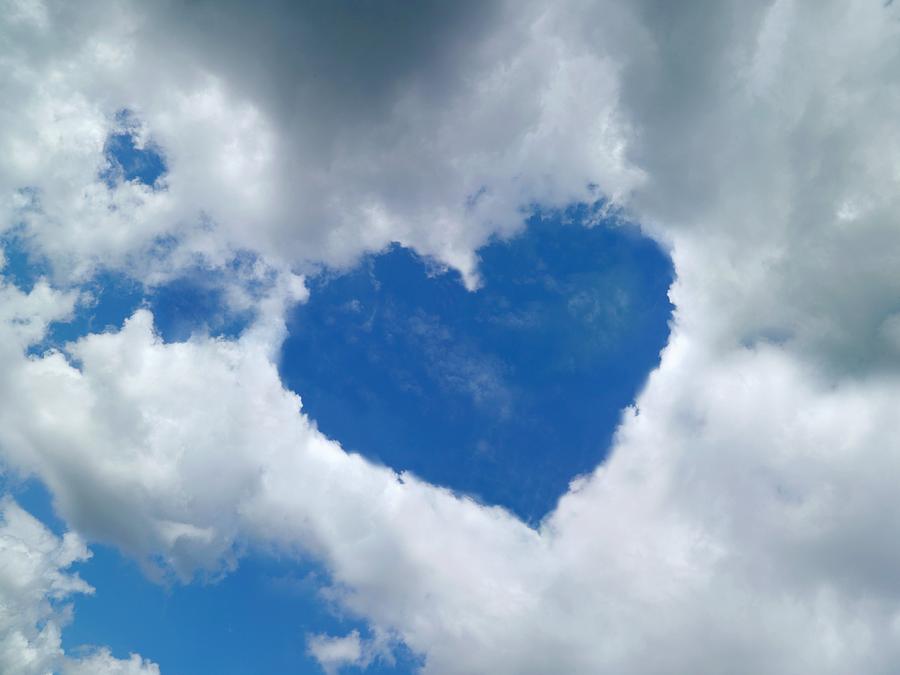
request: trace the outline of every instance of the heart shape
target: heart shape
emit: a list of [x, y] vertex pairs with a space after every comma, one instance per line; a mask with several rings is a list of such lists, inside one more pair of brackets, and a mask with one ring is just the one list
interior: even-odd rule
[[622, 410], [633, 401], [666, 344], [672, 307], [666, 294], [674, 275], [669, 257], [632, 226], [609, 220], [587, 227], [592, 210], [584, 205], [561, 213], [534, 215], [523, 233], [508, 241], [495, 241], [479, 251], [484, 287], [467, 292], [456, 274], [436, 272], [434, 265], [398, 245], [363, 260], [354, 270], [340, 274], [326, 272], [311, 280], [310, 300], [293, 311], [280, 365], [283, 382], [302, 396], [305, 410], [326, 434], [348, 449], [400, 470], [410, 470], [424, 479], [508, 508], [532, 524], [550, 511], [573, 477], [591, 470], [603, 459]]

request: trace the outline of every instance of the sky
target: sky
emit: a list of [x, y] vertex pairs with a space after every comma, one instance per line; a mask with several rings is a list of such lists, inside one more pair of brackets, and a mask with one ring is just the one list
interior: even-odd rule
[[900, 653], [900, 510], [895, 477], [900, 469], [900, 227], [900, 87], [900, 8], [877, 0], [666, 3], [649, 0], [290, 3], [1, 0], [0, 28], [0, 673], [140, 675], [211, 673], [614, 673], [618, 675], [894, 672]]

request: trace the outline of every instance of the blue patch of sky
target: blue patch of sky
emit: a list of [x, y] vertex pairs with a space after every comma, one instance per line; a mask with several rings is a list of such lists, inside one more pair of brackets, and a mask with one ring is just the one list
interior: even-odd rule
[[241, 289], [249, 298], [259, 300], [269, 292], [276, 279], [274, 273], [259, 275], [254, 271], [259, 258], [251, 252], [240, 251], [224, 267], [212, 269], [199, 266], [184, 272], [181, 276], [147, 290], [144, 303], [153, 313], [155, 328], [164, 342], [178, 342], [187, 340], [195, 333], [231, 339], [237, 338], [253, 320], [254, 314], [252, 308], [235, 309], [227, 301], [225, 288], [236, 280]]
[[237, 338], [253, 317], [249, 312], [236, 313], [228, 309], [221, 287], [209, 281], [208, 274], [198, 273], [182, 277], [153, 289], [149, 295], [147, 305], [153, 313], [155, 328], [165, 342], [185, 341], [198, 332], [218, 337]]
[[465, 291], [456, 273], [435, 273], [434, 266], [400, 246], [365, 258], [357, 268], [342, 274], [326, 272], [310, 280], [310, 300], [294, 310], [282, 356], [281, 373], [286, 384], [302, 395], [305, 410], [325, 433], [352, 451], [511, 510], [532, 523], [550, 511], [573, 477], [591, 470], [604, 458], [622, 409], [632, 403], [667, 341], [671, 306], [666, 295], [674, 274], [668, 256], [632, 226], [610, 219], [586, 228], [595, 211], [583, 205], [564, 212], [536, 214], [522, 234], [508, 241], [497, 241], [479, 250], [484, 286], [475, 292]]
[[84, 295], [71, 320], [52, 324], [44, 341], [31, 347], [31, 353], [41, 353], [49, 347], [59, 347], [90, 333], [98, 333], [118, 329], [129, 316], [143, 303], [144, 291], [142, 285], [122, 274], [106, 271], [100, 271], [78, 290]]
[[[231, 274], [238, 273], [242, 265], [252, 265], [253, 257], [242, 253], [224, 269], [212, 270], [199, 267], [165, 283], [148, 288], [121, 272], [101, 268], [77, 289], [81, 295], [73, 316], [67, 320], [51, 324], [46, 339], [30, 348], [30, 354], [40, 354], [52, 347], [58, 348], [87, 334], [119, 329], [138, 308], [145, 307], [153, 311], [155, 328], [165, 342], [185, 341], [197, 332], [219, 337], [233, 338], [238, 336], [252, 319], [252, 311], [235, 311], [229, 308], [224, 298], [223, 284]], [[0, 245], [6, 265], [0, 272], [6, 280], [25, 292], [30, 292], [39, 278], [50, 276], [50, 265], [29, 250], [20, 236], [15, 233], [0, 239]], [[245, 290], [260, 295], [266, 290], [264, 281], [245, 285]]]
[[[242, 559], [238, 569], [214, 584], [196, 583], [166, 587], [147, 582], [136, 565], [108, 547], [94, 546], [94, 558], [82, 567], [81, 576], [98, 589], [94, 596], [78, 599], [76, 621], [63, 633], [67, 649], [86, 644], [106, 644], [120, 657], [134, 650], [158, 662], [166, 675], [273, 673], [321, 673], [321, 669], [307, 653], [306, 642], [308, 634], [326, 633], [340, 636], [357, 629], [364, 638], [369, 632], [365, 624], [334, 612], [319, 593], [328, 576], [314, 563], [251, 554]], [[400, 648], [396, 663], [375, 663], [370, 673], [414, 673], [415, 657]]]
[[2, 257], [4, 264], [0, 272], [6, 281], [10, 282], [26, 293], [31, 291], [38, 280], [43, 277], [48, 276], [50, 269], [49, 264], [41, 258], [29, 252], [25, 242], [19, 230], [13, 230], [0, 238], [0, 248], [2, 248]]
[[112, 188], [120, 181], [130, 182], [135, 181], [150, 186], [156, 186], [158, 181], [166, 172], [166, 163], [159, 147], [151, 142], [140, 144], [138, 137], [139, 122], [128, 109], [117, 112], [116, 119], [118, 129], [107, 137], [104, 149], [106, 164], [99, 176]]

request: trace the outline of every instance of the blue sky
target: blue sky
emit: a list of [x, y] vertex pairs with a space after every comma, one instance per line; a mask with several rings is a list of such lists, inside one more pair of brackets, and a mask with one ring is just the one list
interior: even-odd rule
[[586, 228], [591, 210], [583, 207], [531, 217], [523, 234], [479, 249], [483, 286], [476, 292], [465, 291], [456, 273], [442, 273], [409, 251], [398, 247], [365, 258], [355, 270], [340, 274], [324, 273], [311, 281], [311, 299], [291, 313], [291, 333], [282, 352], [281, 372], [286, 384], [302, 394], [306, 409], [323, 431], [354, 452], [509, 509], [533, 523], [550, 511], [573, 477], [589, 471], [604, 457], [621, 410], [632, 402], [666, 342], [671, 309], [666, 295], [673, 276], [666, 255], [632, 226], [610, 219]]

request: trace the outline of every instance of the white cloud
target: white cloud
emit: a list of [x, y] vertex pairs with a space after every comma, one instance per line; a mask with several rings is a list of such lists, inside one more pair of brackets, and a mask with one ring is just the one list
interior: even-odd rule
[[310, 636], [307, 641], [309, 652], [315, 658], [326, 673], [331, 674], [338, 672], [344, 666], [367, 666], [363, 659], [363, 652], [360, 637], [358, 631], [353, 631], [344, 637], [334, 637], [320, 634]]
[[86, 560], [90, 555], [80, 538], [72, 533], [57, 537], [7, 497], [0, 505], [0, 670], [5, 673], [44, 675], [53, 672], [62, 672], [68, 675], [158, 675], [159, 667], [133, 654], [126, 660], [115, 659], [105, 648], [80, 659], [66, 657], [61, 645], [61, 629], [72, 619], [72, 605], [60, 604], [75, 594], [93, 593], [94, 589], [76, 574], [65, 571], [74, 563]]
[[[153, 336], [147, 312], [139, 312], [120, 333], [90, 336], [71, 348], [80, 372], [55, 355], [28, 362], [15, 387], [23, 409], [6, 404], [2, 430], [39, 400], [57, 414], [15, 425], [21, 445], [6, 431], [1, 439], [11, 458], [47, 481], [66, 520], [88, 535], [115, 542], [133, 554], [164, 563], [186, 578], [193, 571], [231, 565], [233, 547], [253, 543], [314, 551], [334, 574], [333, 598], [427, 655], [427, 672], [546, 672], [548, 668], [645, 673], [692, 669], [697, 672], [795, 672], [812, 666], [819, 672], [890, 672], [897, 621], [893, 573], [900, 551], [881, 536], [900, 516], [892, 488], [899, 430], [891, 409], [899, 390], [896, 381], [874, 388], [848, 383], [836, 388], [774, 347], [741, 350], [709, 367], [707, 348], [677, 333], [639, 403], [641, 413], [626, 416], [613, 458], [569, 495], [537, 533], [500, 509], [491, 509], [347, 454], [311, 427], [258, 343], [202, 339], [167, 346]], [[824, 631], [831, 636], [826, 651], [819, 640]]]
[[332, 636], [324, 634], [315, 634], [307, 636], [307, 647], [309, 652], [327, 675], [334, 675], [349, 667], [360, 669], [366, 669], [375, 659], [382, 659], [389, 662], [393, 661], [389, 648], [389, 641], [386, 636], [377, 634], [371, 639], [364, 639], [360, 637], [359, 631], [354, 630], [344, 636]]
[[[892, 477], [900, 470], [897, 350], [898, 166], [897, 9], [866, 0], [812, 4], [778, 3], [519, 3], [472, 6], [446, 16], [441, 8], [381, 23], [316, 12], [271, 14], [215, 3], [139, 8], [125, 3], [105, 13], [88, 3], [9, 13], [3, 99], [0, 169], [5, 228], [22, 222], [35, 247], [52, 257], [60, 280], [75, 278], [98, 262], [125, 264], [152, 281], [202, 256], [216, 265], [240, 248], [252, 248], [275, 270], [300, 269], [310, 262], [342, 263], [398, 239], [476, 278], [475, 250], [488, 236], [518, 228], [523, 205], [588, 199], [590, 182], [613, 197], [671, 252], [679, 277], [670, 294], [677, 308], [671, 342], [633, 410], [626, 411], [609, 461], [578, 481], [537, 531], [509, 515], [348, 454], [320, 433], [279, 381], [272, 357], [283, 334], [280, 311], [306, 293], [298, 276], [277, 287], [257, 329], [234, 341], [201, 338], [168, 346], [154, 336], [150, 314], [138, 311], [120, 332], [85, 337], [61, 353], [26, 359], [22, 351], [76, 300], [43, 284], [27, 295], [7, 285], [0, 289], [0, 447], [9, 463], [46, 481], [66, 522], [88, 536], [115, 543], [153, 568], [182, 576], [228, 570], [244, 545], [314, 552], [333, 574], [332, 596], [346, 608], [426, 656], [425, 672], [890, 673], [900, 656], [896, 541], [900, 507]], [[170, 162], [166, 192], [125, 184], [110, 192], [96, 177], [114, 110], [134, 108]], [[363, 641], [315, 637], [325, 664], [359, 663]], [[159, 235], [176, 234], [184, 242], [163, 266], [144, 249]]]
[[112, 656], [108, 650], [101, 649], [86, 657], [78, 660], [70, 660], [64, 665], [63, 670], [64, 675], [159, 675], [160, 670], [157, 665], [143, 659], [138, 654], [131, 654], [128, 659], [118, 659]]

